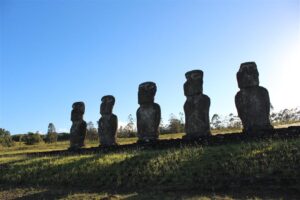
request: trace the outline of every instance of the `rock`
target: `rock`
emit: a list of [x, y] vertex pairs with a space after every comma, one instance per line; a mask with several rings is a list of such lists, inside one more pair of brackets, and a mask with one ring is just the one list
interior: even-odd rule
[[102, 115], [99, 121], [98, 126], [98, 132], [101, 146], [112, 146], [117, 145], [116, 139], [118, 124], [118, 120], [117, 116], [112, 113], [113, 107], [115, 103], [115, 98], [110, 95], [106, 95], [108, 96], [103, 96], [101, 100], [102, 102], [100, 108], [100, 114]]
[[209, 117], [210, 99], [207, 95], [203, 94], [203, 71], [199, 70], [194, 70], [186, 73], [185, 75], [187, 80], [184, 85], [184, 93], [187, 99], [184, 105], [185, 119], [185, 128], [186, 134], [182, 139], [192, 140], [200, 138], [198, 137], [209, 136], [210, 134], [210, 124]]
[[72, 124], [70, 131], [70, 149], [78, 149], [84, 146], [85, 144], [85, 140], [87, 129], [87, 125], [85, 121], [84, 122], [83, 117], [85, 110], [85, 106], [83, 102], [75, 102], [72, 106], [71, 118]]
[[235, 102], [238, 113], [238, 115], [241, 119], [243, 126], [243, 132], [249, 134], [260, 134], [267, 131], [273, 129], [269, 119], [270, 109], [270, 102], [268, 90], [263, 87], [259, 86], [259, 73], [255, 62], [247, 62], [241, 64], [239, 71], [237, 73], [237, 79], [240, 90], [235, 97]]
[[138, 109], [136, 114], [137, 118], [137, 126], [138, 142], [152, 142], [157, 140], [159, 136], [159, 127], [161, 116], [161, 111], [160, 106], [156, 103], [154, 103], [154, 99], [156, 92], [157, 88], [155, 83], [153, 82], [146, 82], [139, 85], [138, 98], [138, 102], [140, 106]]

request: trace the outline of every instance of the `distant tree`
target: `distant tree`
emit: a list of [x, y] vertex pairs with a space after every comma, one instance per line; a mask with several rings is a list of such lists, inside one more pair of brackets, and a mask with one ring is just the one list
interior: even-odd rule
[[285, 109], [282, 111], [282, 115], [280, 116], [282, 116], [281, 121], [285, 122], [289, 122], [292, 117], [292, 113], [289, 111], [291, 110]]
[[94, 126], [93, 122], [91, 121], [87, 123], [87, 136], [86, 136], [88, 140], [92, 141], [96, 141], [99, 140], [98, 132], [96, 128]]
[[0, 128], [0, 145], [4, 147], [9, 147], [14, 145], [14, 141], [12, 139], [10, 135], [10, 132], [2, 128]]
[[16, 134], [11, 136], [13, 141], [16, 142], [21, 142], [21, 140], [24, 134]]
[[21, 141], [22, 141], [27, 145], [32, 145], [37, 144], [43, 141], [42, 138], [38, 132], [34, 133], [32, 132], [28, 132], [28, 134], [22, 136]]
[[169, 133], [168, 126], [169, 125], [164, 124], [164, 121], [162, 117], [161, 119], [159, 127], [159, 130], [160, 134], [164, 134]]
[[48, 132], [46, 133], [56, 133], [56, 129], [53, 123], [49, 123], [48, 128]]
[[135, 131], [134, 130], [134, 122], [133, 118], [131, 114], [129, 114], [128, 118], [127, 122], [128, 121], [127, 125], [125, 126], [123, 130], [125, 131], [123, 132], [129, 132], [127, 133]]
[[56, 140], [61, 141], [66, 141], [70, 140], [70, 134], [65, 132], [64, 132], [62, 133], [58, 133], [57, 136], [58, 134], [58, 139]]
[[48, 131], [46, 136], [45, 141], [49, 143], [53, 143], [57, 142], [58, 135], [57, 135], [55, 127], [53, 123], [49, 123], [48, 127]]
[[127, 130], [130, 132], [133, 132], [134, 130], [134, 120], [132, 116], [132, 114], [129, 114], [128, 118], [128, 122], [125, 128]]
[[0, 128], [0, 137], [7, 136], [11, 135], [10, 134], [10, 132], [2, 128]]
[[242, 128], [242, 124], [240, 118], [232, 113], [231, 112], [228, 116], [228, 121], [227, 128], [239, 129]]
[[119, 128], [118, 137], [135, 137], [136, 135], [136, 133], [134, 129], [134, 120], [131, 113], [130, 115], [129, 113], [127, 121], [129, 122], [127, 124], [124, 128], [123, 126], [121, 131]]
[[173, 113], [171, 114], [170, 115], [168, 128], [170, 133], [179, 133], [184, 132], [184, 126], [181, 121], [182, 120], [179, 120]]
[[220, 129], [222, 127], [221, 124], [222, 122], [219, 115], [218, 114], [214, 114], [211, 120], [211, 125], [212, 123], [213, 128], [218, 129]]

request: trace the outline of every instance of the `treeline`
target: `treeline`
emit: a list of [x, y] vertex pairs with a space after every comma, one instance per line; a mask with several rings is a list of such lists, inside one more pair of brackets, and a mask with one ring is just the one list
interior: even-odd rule
[[[36, 144], [42, 142], [50, 143], [54, 143], [58, 141], [68, 141], [70, 138], [70, 134], [65, 132], [58, 134], [53, 123], [49, 123], [48, 127], [48, 131], [46, 135], [43, 135], [38, 132], [28, 132], [27, 134], [23, 134], [11, 135], [10, 132], [0, 127], [0, 146], [7, 147], [13, 146], [15, 142], [22, 142], [28, 145]], [[210, 124], [212, 130], [235, 129], [242, 129], [242, 124], [240, 118], [232, 113], [228, 115], [224, 116], [217, 114], [213, 114], [211, 120]], [[300, 122], [300, 108], [284, 109], [278, 112], [274, 112], [272, 106], [271, 109], [270, 119], [273, 125], [287, 124], [291, 123]], [[184, 115], [181, 111], [177, 117], [175, 114], [171, 114], [166, 124], [162, 118], [159, 128], [160, 134], [179, 133], [183, 133], [185, 124], [184, 123]], [[117, 132], [117, 137], [121, 138], [136, 137], [137, 135], [137, 131], [134, 118], [130, 113], [127, 120], [127, 124], [123, 126], [120, 126]], [[87, 123], [87, 134], [86, 139], [90, 141], [97, 141], [99, 140], [97, 128], [95, 126], [91, 121]]]
[[10, 132], [2, 128], [0, 128], [0, 145], [4, 147], [9, 147], [14, 145], [14, 143], [10, 134]]
[[[171, 114], [167, 124], [165, 124], [163, 119], [162, 118], [159, 126], [159, 130], [160, 134], [179, 133], [183, 133], [184, 131], [184, 114], [180, 112], [178, 117], [174, 114], [173, 113]], [[117, 137], [122, 138], [132, 137], [136, 137], [137, 135], [137, 130], [136, 125], [133, 118], [131, 114], [128, 117], [128, 123], [124, 126], [120, 126], [117, 133]]]
[[32, 133], [34, 132], [29, 132], [25, 134], [20, 134], [12, 135], [11, 137], [14, 142], [24, 142], [24, 143], [29, 145], [39, 143], [39, 142], [52, 143], [59, 141], [64, 141], [69, 140], [70, 136], [70, 134], [65, 132], [61, 133], [54, 133], [43, 135], [38, 132]]
[[271, 112], [270, 117], [271, 122], [276, 125], [277, 124], [286, 124], [290, 123], [299, 122], [300, 120], [300, 108], [298, 107], [296, 108], [288, 109], [284, 109], [278, 112]]

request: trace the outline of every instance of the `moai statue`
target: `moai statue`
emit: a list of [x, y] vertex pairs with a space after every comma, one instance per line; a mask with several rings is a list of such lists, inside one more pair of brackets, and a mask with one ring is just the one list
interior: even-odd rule
[[87, 125], [85, 121], [84, 122], [83, 117], [85, 110], [85, 106], [83, 102], [75, 102], [72, 106], [73, 109], [71, 113], [71, 117], [72, 125], [70, 131], [70, 149], [77, 149], [83, 147], [85, 144], [85, 140], [87, 129]]
[[112, 146], [117, 145], [116, 138], [118, 123], [118, 121], [117, 116], [112, 113], [113, 107], [115, 103], [115, 98], [110, 95], [106, 95], [108, 96], [103, 96], [101, 100], [102, 102], [100, 108], [100, 114], [102, 115], [99, 121], [98, 126], [98, 132], [101, 146]]
[[187, 98], [184, 105], [185, 119], [185, 128], [186, 134], [182, 139], [192, 140], [197, 139], [202, 136], [210, 136], [210, 122], [209, 117], [210, 99], [207, 95], [203, 94], [203, 71], [199, 70], [193, 70], [186, 73], [185, 76], [187, 80], [184, 84], [184, 93]]
[[159, 135], [159, 126], [161, 118], [161, 110], [159, 105], [155, 103], [154, 102], [154, 97], [156, 93], [157, 88], [155, 83], [153, 82], [145, 82], [139, 85], [138, 96], [138, 102], [140, 106], [137, 111], [136, 116], [137, 114], [137, 126], [138, 142], [152, 142], [157, 140]]
[[249, 134], [259, 134], [265, 131], [273, 129], [269, 119], [270, 109], [270, 102], [269, 95], [267, 89], [263, 88], [264, 87], [259, 86], [259, 73], [255, 62], [247, 62], [241, 64], [239, 71], [237, 73], [237, 80], [240, 91], [236, 94], [235, 98], [235, 102], [239, 117], [240, 117], [243, 125], [243, 132]]

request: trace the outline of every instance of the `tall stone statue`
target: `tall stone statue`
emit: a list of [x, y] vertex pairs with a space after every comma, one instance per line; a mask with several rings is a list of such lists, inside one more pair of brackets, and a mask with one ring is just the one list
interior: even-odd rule
[[87, 129], [87, 125], [85, 121], [84, 122], [83, 117], [85, 110], [85, 106], [83, 102], [75, 102], [72, 106], [71, 118], [72, 124], [70, 131], [70, 149], [76, 149], [80, 148], [85, 145], [85, 140]]
[[101, 100], [102, 102], [100, 108], [100, 114], [102, 115], [99, 121], [98, 126], [98, 132], [101, 146], [110, 146], [117, 145], [116, 138], [117, 131], [118, 125], [118, 121], [117, 116], [112, 113], [113, 107], [115, 103], [115, 98], [110, 95], [106, 95], [108, 96], [103, 96]]
[[259, 73], [255, 62], [247, 62], [241, 64], [239, 71], [237, 73], [237, 80], [240, 91], [236, 94], [235, 98], [235, 102], [239, 117], [240, 117], [243, 125], [243, 132], [250, 134], [259, 134], [264, 131], [268, 130], [273, 129], [269, 119], [270, 109], [270, 102], [268, 90], [263, 87], [259, 86]]
[[136, 116], [137, 114], [137, 120], [138, 142], [148, 142], [155, 141], [158, 139], [159, 135], [159, 126], [161, 118], [161, 111], [160, 106], [156, 103], [154, 103], [154, 99], [157, 89], [156, 84], [153, 82], [145, 82], [139, 85], [138, 96], [138, 102], [140, 106], [137, 111]]
[[186, 73], [185, 76], [187, 80], [184, 84], [184, 93], [187, 99], [184, 105], [185, 119], [185, 127], [186, 135], [182, 138], [189, 140], [197, 139], [202, 136], [206, 136], [210, 135], [210, 121], [209, 117], [210, 99], [207, 95], [203, 94], [203, 71], [199, 70], [193, 70]]

